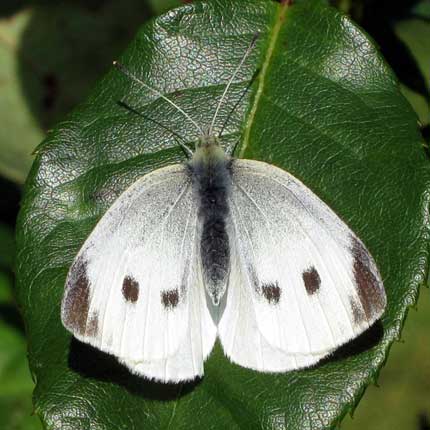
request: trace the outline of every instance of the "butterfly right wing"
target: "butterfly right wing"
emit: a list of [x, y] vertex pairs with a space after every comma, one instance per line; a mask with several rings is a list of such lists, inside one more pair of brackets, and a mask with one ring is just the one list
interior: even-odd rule
[[[115, 356], [121, 361], [129, 363], [162, 362], [175, 355], [190, 335], [191, 324], [196, 324], [197, 307], [204, 313], [203, 304], [195, 297], [196, 291], [204, 290], [198, 274], [198, 268], [191, 262], [195, 259], [197, 208], [190, 178], [185, 166], [175, 165], [157, 170], [141, 178], [122, 194], [101, 219], [82, 247], [69, 271], [62, 306], [62, 320], [64, 325], [78, 339]], [[215, 338], [215, 329], [208, 321], [207, 342], [213, 345]], [[204, 360], [198, 355], [190, 354], [196, 360]], [[195, 337], [195, 342], [202, 342], [201, 337]], [[205, 349], [201, 344], [193, 350]], [[191, 329], [199, 330], [200, 325]]]
[[317, 354], [289, 354], [271, 345], [262, 334], [259, 328], [254, 304], [247, 285], [248, 280], [241, 261], [240, 254], [236, 247], [231, 246], [231, 266], [235, 269], [231, 271], [225, 299], [225, 308], [218, 326], [218, 333], [224, 352], [233, 362], [245, 367], [264, 372], [278, 372], [312, 366], [329, 353]]
[[[269, 164], [253, 160], [235, 160], [232, 169], [232, 189], [229, 201], [230, 214], [232, 257], [226, 308], [221, 320], [220, 337], [226, 352], [238, 364], [265, 371], [283, 371], [309, 366], [364, 331], [382, 315], [387, 302], [382, 281], [372, 257], [359, 239], [339, 217], [307, 187], [287, 172]], [[279, 351], [279, 358], [275, 359], [275, 354], [267, 351]], [[247, 343], [254, 346], [244, 353]], [[233, 337], [234, 330], [241, 334]]]

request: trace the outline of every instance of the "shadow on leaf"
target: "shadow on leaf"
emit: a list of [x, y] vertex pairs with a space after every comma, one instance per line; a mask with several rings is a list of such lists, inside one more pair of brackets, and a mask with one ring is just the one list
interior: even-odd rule
[[374, 324], [367, 330], [356, 338], [347, 343], [339, 348], [332, 354], [326, 358], [319, 362], [317, 366], [323, 364], [340, 360], [357, 355], [370, 349], [377, 345], [383, 337], [383, 327], [382, 322], [378, 321]]
[[157, 382], [133, 375], [128, 369], [117, 361], [115, 357], [72, 338], [70, 346], [69, 361], [69, 367], [83, 376], [87, 378], [91, 378], [106, 382], [110, 382], [122, 386], [133, 394], [152, 400], [167, 401], [174, 400], [191, 392], [202, 381], [199, 379], [185, 383], [163, 383]]

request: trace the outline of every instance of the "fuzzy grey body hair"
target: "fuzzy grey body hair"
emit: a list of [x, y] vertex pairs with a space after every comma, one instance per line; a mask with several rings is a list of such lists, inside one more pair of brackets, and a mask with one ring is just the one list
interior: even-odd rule
[[189, 166], [193, 179], [193, 183], [199, 204], [199, 210], [198, 214], [200, 227], [200, 252], [204, 281], [207, 292], [214, 305], [218, 306], [226, 290], [227, 279], [230, 271], [230, 250], [227, 226], [229, 211], [227, 198], [230, 191], [231, 175], [231, 166], [232, 160], [224, 154], [218, 145], [211, 143], [198, 149]]

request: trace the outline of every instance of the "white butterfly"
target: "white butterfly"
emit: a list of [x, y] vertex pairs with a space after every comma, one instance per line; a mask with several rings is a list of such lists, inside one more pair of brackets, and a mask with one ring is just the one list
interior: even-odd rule
[[[311, 366], [364, 331], [381, 316], [386, 305], [386, 297], [380, 275], [374, 261], [361, 241], [335, 213], [300, 181], [282, 169], [260, 161], [235, 159], [225, 154], [212, 132], [216, 116], [230, 86], [253, 46], [255, 38], [225, 88], [208, 132], [204, 133], [188, 114], [156, 90], [150, 89], [173, 105], [199, 128], [201, 136], [188, 163], [161, 168], [139, 179], [119, 197], [98, 223], [78, 253], [68, 273], [62, 307], [62, 323], [78, 339], [115, 356], [134, 373], [165, 382], [190, 380], [204, 373], [203, 363], [210, 353], [218, 335], [227, 357], [241, 366], [265, 372], [280, 372]], [[149, 87], [118, 65], [130, 77], [144, 86]]]

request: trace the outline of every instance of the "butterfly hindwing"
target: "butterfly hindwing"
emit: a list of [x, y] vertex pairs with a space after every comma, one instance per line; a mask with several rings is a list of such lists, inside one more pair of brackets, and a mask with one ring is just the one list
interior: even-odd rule
[[[237, 256], [232, 265], [228, 288], [227, 306], [248, 309], [240, 311], [254, 314], [249, 320], [261, 334], [269, 346], [288, 355], [322, 357], [362, 332], [381, 316], [386, 304], [386, 299], [380, 275], [372, 258], [362, 243], [338, 216], [303, 184], [287, 172], [266, 163], [250, 160], [234, 160], [231, 167], [232, 181], [229, 203], [232, 228], [231, 235], [236, 250], [231, 251]], [[245, 306], [244, 292], [233, 295], [233, 291], [242, 288], [244, 284], [250, 299]], [[275, 370], [275, 365], [267, 364], [267, 370]], [[241, 304], [228, 303], [241, 299]], [[230, 313], [226, 312], [222, 318], [227, 318]], [[248, 339], [252, 343], [259, 343], [254, 339]], [[294, 365], [288, 368], [304, 367]], [[248, 328], [247, 333], [255, 333]]]
[[189, 284], [190, 290], [187, 296], [189, 301], [189, 328], [186, 335], [182, 340], [179, 348], [175, 353], [161, 360], [143, 361], [121, 360], [133, 373], [163, 381], [177, 382], [187, 380], [191, 380], [198, 376], [202, 376], [204, 372], [203, 363], [211, 351], [215, 342], [217, 331], [216, 327], [209, 313], [206, 303], [205, 290], [203, 286], [202, 272], [198, 250], [197, 241], [191, 263], [192, 270], [191, 273], [192, 279]]
[[[154, 171], [138, 180], [120, 196], [99, 222], [77, 255], [68, 274], [62, 306], [62, 322], [78, 339], [116, 356], [119, 360], [134, 363], [146, 361], [161, 362], [174, 355], [182, 346], [186, 337], [190, 335], [190, 325], [197, 322], [195, 314], [203, 308], [198, 291], [205, 290], [195, 264], [195, 241], [197, 217], [197, 207], [192, 189], [191, 179], [185, 166], [175, 165]], [[196, 333], [202, 329], [200, 325], [191, 329]], [[202, 342], [201, 336], [195, 336], [195, 342]], [[195, 358], [191, 352], [193, 359], [202, 360], [198, 352]], [[202, 350], [203, 346], [197, 345], [194, 350]]]
[[318, 362], [325, 354], [289, 354], [271, 345], [263, 335], [259, 327], [252, 297], [247, 284], [247, 275], [243, 269], [247, 267], [241, 263], [241, 259], [238, 251], [232, 247], [232, 270], [230, 276], [224, 311], [218, 327], [218, 332], [225, 354], [234, 362], [242, 366], [261, 371], [278, 372], [310, 366]]

